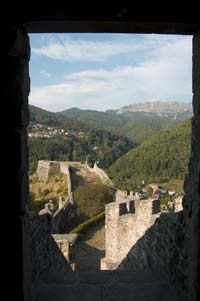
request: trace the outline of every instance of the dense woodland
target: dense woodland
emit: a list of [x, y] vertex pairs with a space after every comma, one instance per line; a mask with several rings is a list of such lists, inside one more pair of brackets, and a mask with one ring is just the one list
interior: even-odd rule
[[150, 182], [155, 181], [159, 183], [168, 181], [171, 179], [183, 179], [187, 173], [190, 150], [191, 130], [191, 119], [188, 119], [177, 126], [171, 129], [161, 131], [156, 134], [137, 147], [118, 159], [109, 169], [109, 173], [116, 185], [122, 189], [136, 190], [143, 180], [146, 182]]

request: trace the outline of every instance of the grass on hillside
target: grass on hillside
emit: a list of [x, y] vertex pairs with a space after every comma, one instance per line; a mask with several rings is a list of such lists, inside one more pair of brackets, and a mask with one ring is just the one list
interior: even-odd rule
[[44, 208], [44, 204], [48, 202], [50, 200], [52, 200], [54, 204], [56, 210], [58, 207], [58, 199], [59, 195], [65, 198], [68, 194], [67, 183], [67, 177], [65, 174], [61, 173], [48, 177], [50, 178], [46, 181], [39, 180], [38, 176], [35, 172], [35, 174], [31, 175], [29, 180], [30, 182], [30, 205], [31, 209], [38, 211]]
[[173, 179], [169, 181], [164, 183], [159, 184], [163, 189], [170, 190], [176, 190], [178, 192], [182, 192], [183, 190], [183, 188], [184, 180], [178, 179]]

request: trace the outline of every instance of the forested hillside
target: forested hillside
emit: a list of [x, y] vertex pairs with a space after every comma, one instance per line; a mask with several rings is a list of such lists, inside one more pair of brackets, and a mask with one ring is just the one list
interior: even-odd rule
[[149, 182], [155, 181], [158, 182], [166, 181], [172, 179], [183, 179], [187, 173], [188, 163], [190, 151], [191, 129], [191, 119], [184, 121], [179, 125], [171, 129], [161, 131], [150, 138], [143, 143], [120, 158], [109, 168], [109, 173], [117, 187], [124, 189], [134, 190], [137, 186], [141, 184], [142, 180]]
[[114, 161], [137, 145], [128, 138], [100, 129], [93, 128], [84, 123], [74, 119], [65, 117], [31, 106], [30, 109], [30, 118], [31, 124], [29, 128], [29, 162], [30, 168], [29, 168], [31, 175], [36, 169], [38, 160], [57, 160], [84, 161], [86, 160], [86, 156], [88, 156], [88, 161], [92, 163], [99, 160], [99, 167], [108, 168]]
[[100, 129], [105, 129], [113, 132], [127, 137], [139, 144], [146, 140], [157, 132], [162, 129], [166, 129], [174, 126], [181, 122], [185, 118], [184, 115], [180, 115], [180, 117], [176, 119], [168, 116], [158, 116], [157, 114], [144, 112], [126, 112], [122, 114], [117, 114], [113, 112], [101, 112], [89, 110], [81, 110], [77, 108], [73, 108], [59, 113], [58, 114], [69, 118], [73, 118], [80, 122], [84, 122], [88, 125]]

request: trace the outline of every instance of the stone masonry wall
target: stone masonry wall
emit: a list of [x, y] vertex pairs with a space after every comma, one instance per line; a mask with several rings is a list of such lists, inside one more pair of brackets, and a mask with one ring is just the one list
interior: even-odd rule
[[70, 168], [67, 162], [60, 162], [60, 172], [65, 173], [63, 174], [67, 175], [68, 195], [62, 203], [62, 206], [59, 206], [59, 209], [53, 214], [54, 224], [52, 232], [55, 233], [62, 233], [63, 231], [66, 232], [70, 222], [72, 218], [74, 213], [73, 208], [73, 199], [72, 186], [71, 179]]
[[[187, 258], [185, 249], [183, 243], [184, 228], [181, 223], [183, 219], [183, 214], [182, 207], [178, 199], [173, 213], [160, 213], [160, 200], [127, 200], [123, 202], [115, 202], [106, 205], [106, 218], [105, 227], [106, 231], [105, 235], [106, 241], [106, 256], [101, 261], [101, 269], [106, 270], [112, 270], [116, 269], [131, 270], [137, 271], [146, 269], [161, 270], [165, 272], [171, 282], [176, 283], [179, 279], [179, 284], [184, 278], [184, 272]], [[181, 296], [181, 289], [178, 285], [177, 290]]]
[[30, 216], [31, 226], [31, 230], [32, 252], [32, 275], [33, 281], [39, 278], [42, 273], [46, 270], [69, 270], [70, 267], [66, 259], [61, 252], [58, 247], [56, 243], [51, 235], [52, 229], [52, 223], [53, 223], [51, 214], [47, 212], [41, 215], [34, 212], [32, 212]]
[[137, 200], [118, 203], [114, 202], [106, 205], [106, 218], [105, 222], [106, 226], [106, 239], [106, 256], [102, 260], [101, 265], [101, 269], [116, 269], [120, 264], [126, 257], [133, 245], [144, 235], [146, 230], [154, 224], [156, 219], [160, 216], [159, 207], [159, 201], [151, 199], [152, 200], [147, 200], [139, 201]]
[[68, 192], [68, 198], [69, 196], [71, 200], [70, 200], [72, 204], [73, 202], [72, 187], [71, 176], [70, 172], [70, 168], [67, 162], [60, 162], [60, 172], [61, 172], [67, 175]]
[[[32, 212], [31, 225], [32, 252], [33, 272], [33, 280], [39, 278], [42, 273], [46, 270], [64, 270], [71, 269], [69, 262], [69, 250], [71, 253], [71, 247], [65, 236], [62, 235], [63, 231], [67, 229], [68, 224], [73, 216], [73, 202], [71, 179], [70, 171], [67, 162], [51, 161], [39, 161], [37, 171], [38, 175], [41, 180], [47, 180], [49, 176], [62, 172], [67, 176], [68, 194], [64, 200], [59, 199], [59, 208], [53, 215], [49, 210], [48, 212], [48, 207], [40, 211], [39, 214]], [[55, 239], [56, 235], [59, 235], [59, 242]], [[60, 244], [63, 244], [61, 249]]]
[[123, 191], [119, 189], [117, 189], [115, 193], [115, 202], [122, 202], [126, 201], [133, 200], [135, 197], [132, 190], [128, 195], [127, 191]]
[[66, 233], [68, 231], [71, 220], [74, 215], [74, 211], [72, 203], [71, 204], [70, 199], [71, 198], [67, 197], [63, 204], [62, 208], [58, 209], [53, 215], [53, 224], [52, 233], [61, 233], [65, 232]]
[[175, 230], [179, 227], [179, 235], [181, 235], [181, 230], [179, 222], [179, 214], [183, 213], [161, 213], [160, 217], [155, 220], [155, 222], [144, 234], [130, 250], [127, 255], [121, 263], [118, 268], [121, 269], [132, 270], [155, 269], [164, 270], [173, 283], [175, 275], [175, 273], [181, 274], [182, 270], [178, 267], [180, 259], [182, 262], [185, 257], [184, 251], [181, 245], [177, 243], [179, 238], [175, 234]]
[[188, 300], [196, 301], [199, 300], [200, 292], [199, 276], [200, 256], [200, 242], [199, 238], [200, 234], [200, 31], [193, 35], [193, 54], [192, 58], [193, 62], [193, 71], [192, 69], [193, 77], [192, 87], [193, 97], [193, 109], [194, 115], [192, 119], [192, 128], [191, 151], [191, 156], [189, 161], [188, 176], [185, 181], [184, 186], [185, 196], [183, 200], [184, 215], [181, 224], [184, 230], [184, 234], [181, 239], [184, 240], [184, 246], [187, 256], [186, 264], [184, 266], [181, 279], [177, 274], [177, 283], [181, 285], [182, 293], [183, 291], [182, 297]]
[[95, 172], [100, 178], [102, 182], [103, 183], [108, 185], [112, 187], [114, 187], [114, 185], [110, 178], [108, 176], [105, 171], [97, 166], [96, 161], [93, 168], [91, 168], [87, 163], [86, 165], [89, 171], [91, 172]]
[[38, 164], [37, 173], [40, 180], [47, 180], [50, 175], [52, 175], [56, 174], [60, 172], [60, 162], [54, 161], [39, 160]]
[[43, 180], [47, 180], [50, 175], [52, 175], [56, 174], [60, 172], [64, 173], [67, 177], [68, 194], [64, 199], [62, 202], [59, 198], [59, 208], [53, 215], [53, 224], [52, 233], [61, 233], [67, 229], [68, 225], [68, 224], [71, 220], [73, 216], [73, 200], [72, 187], [70, 169], [68, 162], [52, 161], [40, 160], [38, 163], [37, 173], [39, 177], [39, 179]]

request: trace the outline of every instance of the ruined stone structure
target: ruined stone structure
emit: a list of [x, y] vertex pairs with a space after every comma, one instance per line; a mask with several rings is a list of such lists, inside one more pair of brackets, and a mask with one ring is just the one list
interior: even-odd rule
[[[45, 32], [107, 32], [184, 34], [193, 35], [193, 42], [192, 59], [193, 63], [192, 78], [193, 108], [191, 150], [191, 155], [189, 163], [189, 173], [184, 185], [185, 196], [183, 202], [183, 213], [178, 215], [175, 236], [176, 246], [184, 251], [184, 258], [180, 256], [175, 248], [172, 253], [169, 268], [173, 274], [174, 284], [181, 289], [180, 300], [195, 301], [199, 300], [199, 285], [198, 274], [200, 255], [199, 237], [200, 233], [200, 134], [200, 28], [198, 3], [190, 4], [180, 8], [176, 12], [169, 4], [164, 7], [148, 7], [148, 2], [144, 9], [144, 2], [139, 10], [136, 5], [133, 9], [122, 4], [108, 9], [107, 5], [90, 6], [90, 11], [87, 7], [76, 6], [76, 9], [59, 7], [54, 4], [44, 8], [34, 5], [23, 5], [23, 10], [20, 3], [15, 7], [9, 3], [9, 8], [3, 8], [3, 15], [8, 19], [3, 23], [2, 52], [2, 72], [3, 76], [1, 110], [1, 123], [2, 127], [1, 138], [2, 143], [1, 152], [3, 181], [2, 186], [2, 200], [6, 200], [9, 191], [9, 200], [12, 205], [12, 209], [9, 213], [9, 221], [3, 221], [2, 228], [7, 230], [2, 232], [2, 240], [5, 247], [1, 249], [5, 253], [0, 257], [4, 262], [7, 257], [7, 264], [2, 266], [5, 283], [15, 284], [17, 285], [1, 292], [5, 294], [7, 299], [11, 299], [14, 291], [16, 299], [29, 301], [33, 300], [32, 287], [32, 272], [33, 266], [31, 254], [30, 221], [27, 210], [29, 190], [27, 129], [29, 121], [28, 99], [30, 88], [29, 68], [30, 48], [28, 32], [40, 33]], [[144, 291], [144, 272], [141, 278], [133, 277], [131, 273], [125, 275], [129, 282], [116, 280], [115, 284], [110, 282], [108, 288], [105, 278], [105, 273], [99, 274], [82, 274], [76, 285], [69, 285], [66, 279], [70, 279], [69, 275], [61, 280], [62, 286], [57, 285], [59, 277], [47, 285], [43, 286], [35, 300], [80, 300], [80, 295], [83, 300], [110, 300], [114, 295], [115, 300], [129, 300], [139, 293]], [[163, 289], [152, 292], [151, 299], [156, 301], [160, 299]], [[8, 202], [2, 201], [2, 212], [7, 212]], [[101, 284], [96, 287], [87, 283], [95, 280]], [[141, 281], [139, 289], [133, 279]], [[13, 268], [8, 274], [8, 266]], [[8, 235], [8, 226], [12, 235]], [[76, 272], [72, 280], [77, 279]], [[171, 297], [161, 300], [172, 300]], [[136, 300], [142, 300], [140, 295]], [[166, 286], [163, 290], [167, 292]]]

